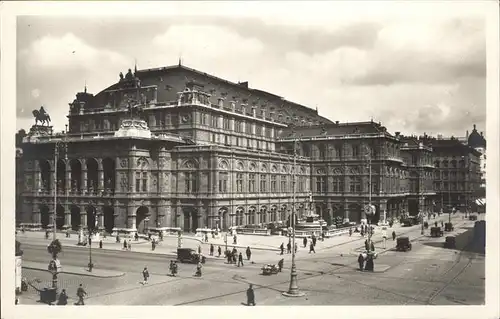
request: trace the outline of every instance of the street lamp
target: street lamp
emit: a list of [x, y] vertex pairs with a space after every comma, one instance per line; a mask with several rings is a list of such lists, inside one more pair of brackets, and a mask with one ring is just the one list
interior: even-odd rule
[[52, 221], [53, 223], [53, 240], [56, 240], [56, 234], [57, 214], [57, 194], [58, 190], [57, 184], [58, 186], [57, 170], [59, 155], [59, 149], [62, 145], [64, 148], [65, 159], [67, 162], [67, 144], [65, 140], [64, 139], [62, 140], [56, 141], [55, 145], [54, 154], [54, 175], [55, 173], [54, 180], [54, 208]]
[[294, 153], [293, 176], [293, 187], [292, 210], [292, 217], [291, 221], [292, 227], [292, 241], [293, 245], [292, 254], [292, 262], [290, 278], [290, 284], [288, 292], [283, 292], [283, 295], [289, 297], [300, 297], [305, 295], [304, 293], [299, 291], [297, 280], [297, 274], [295, 260], [295, 225], [296, 209], [295, 205], [296, 197], [296, 167], [297, 145], [297, 138], [294, 141]]
[[[90, 227], [88, 227], [89, 245], [89, 262], [88, 264], [89, 272], [92, 272], [94, 265], [92, 261], [92, 239], [91, 237], [92, 231]], [[97, 221], [95, 220], [96, 216], [96, 212], [94, 208], [90, 213], [92, 214], [94, 222], [94, 225], [91, 225], [92, 228], [95, 228], [96, 224]]]

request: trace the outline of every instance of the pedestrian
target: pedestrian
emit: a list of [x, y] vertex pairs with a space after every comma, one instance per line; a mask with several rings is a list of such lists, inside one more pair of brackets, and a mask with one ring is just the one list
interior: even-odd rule
[[240, 266], [240, 262], [242, 267], [243, 267], [243, 256], [241, 252], [240, 251], [238, 258], [238, 267]]
[[213, 256], [214, 252], [214, 247], [212, 243], [210, 246], [210, 254], [209, 252], [210, 256]]
[[131, 241], [129, 238], [128, 243], [128, 250], [131, 251]]
[[66, 230], [66, 237], [69, 238], [70, 238], [70, 235], [69, 230]]
[[162, 241], [163, 241], [163, 232], [160, 232], [159, 235], [159, 240]]
[[279, 259], [278, 266], [279, 272], [281, 272], [283, 267], [284, 261], [283, 257], [280, 261]]
[[246, 250], [246, 254], [247, 260], [250, 260], [251, 256], [251, 251], [249, 246], [247, 246]]
[[154, 251], [156, 247], [156, 242], [153, 238], [152, 243], [152, 251]]
[[280, 252], [281, 250], [280, 255], [283, 255], [284, 251], [284, 244], [283, 242], [280, 246]]
[[49, 239], [49, 233], [47, 230], [45, 234], [45, 239]]
[[310, 244], [310, 249], [309, 253], [314, 252], [315, 254], [315, 251], [313, 243]]
[[392, 238], [394, 242], [396, 238], [396, 233], [394, 230], [392, 233]]
[[138, 241], [139, 237], [137, 231], [134, 236], [135, 237], [135, 241]]
[[123, 244], [123, 249], [126, 250], [128, 250], [127, 244], [127, 240], [125, 238]]
[[143, 281], [142, 283], [143, 285], [148, 283], [149, 273], [147, 267], [144, 267], [144, 268], [142, 272], [143, 277]]
[[362, 271], [363, 271], [364, 267], [364, 258], [362, 254], [360, 254], [358, 258], [359, 270]]
[[198, 248], [198, 254], [201, 254], [201, 245], [199, 245]]
[[208, 242], [209, 240], [208, 239], [208, 233], [205, 233], [205, 242], [209, 243]]
[[231, 264], [232, 262], [232, 255], [231, 251], [227, 250], [226, 253], [227, 260], [228, 264]]
[[362, 227], [360, 233], [363, 238], [364, 236], [364, 231]]
[[238, 236], [234, 235], [233, 240], [233, 244], [236, 245], [237, 243], [237, 237]]
[[255, 306], [255, 296], [252, 284], [249, 284], [249, 288], [247, 290], [247, 305], [250, 306], [250, 305]]
[[99, 248], [102, 249], [103, 243], [101, 239], [99, 242]]
[[312, 240], [313, 246], [316, 246], [317, 239], [315, 235], [313, 234]]
[[221, 248], [222, 247], [218, 246], [218, 257], [222, 256], [221, 255]]
[[352, 236], [353, 231], [352, 228], [353, 227], [349, 228], [349, 236]]
[[80, 284], [78, 289], [77, 290], [78, 303], [77, 301], [76, 305], [84, 305], [84, 296], [88, 294], [87, 293], [82, 286], [82, 284]]
[[305, 237], [304, 236], [303, 241], [304, 249], [307, 245], [307, 237]]
[[441, 227], [444, 227], [444, 223], [445, 222], [441, 221]]
[[438, 222], [436, 220], [434, 224], [435, 224], [435, 227], [438, 227]]
[[121, 241], [119, 235], [117, 235], [116, 238], [116, 243], [120, 243]]
[[297, 243], [295, 241], [294, 246], [295, 253], [297, 253], [298, 247]]
[[234, 264], [236, 264], [238, 253], [236, 248], [233, 248], [232, 253], [232, 260]]
[[287, 254], [290, 254], [291, 252], [291, 244], [290, 240], [287, 244]]
[[57, 305], [67, 305], [68, 297], [65, 289], [62, 289], [62, 290], [59, 296], [58, 300]]
[[149, 231], [148, 233], [148, 241], [151, 241], [151, 237], [152, 235]]

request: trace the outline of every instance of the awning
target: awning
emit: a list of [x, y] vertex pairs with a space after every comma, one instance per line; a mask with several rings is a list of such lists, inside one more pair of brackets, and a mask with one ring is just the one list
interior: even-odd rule
[[478, 198], [480, 199], [476, 199], [475, 203], [478, 205], [483, 206], [487, 203], [486, 202], [485, 198]]

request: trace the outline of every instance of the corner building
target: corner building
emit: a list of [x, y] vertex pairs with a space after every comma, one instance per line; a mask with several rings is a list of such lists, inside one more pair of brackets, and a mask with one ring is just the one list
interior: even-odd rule
[[[299, 217], [314, 208], [329, 224], [337, 215], [346, 220], [358, 222], [366, 218], [363, 207], [370, 202], [376, 207], [375, 222], [384, 216], [397, 217], [402, 213], [431, 212], [434, 193], [429, 180], [433, 175], [432, 147], [422, 145], [416, 138], [390, 134], [380, 123], [369, 122], [347, 123], [333, 122], [319, 115], [317, 111], [263, 91], [249, 88], [247, 82], [234, 83], [179, 65], [120, 74], [118, 82], [95, 95], [81, 91], [69, 105], [68, 131], [57, 133], [49, 126], [34, 125], [23, 141], [22, 169], [23, 173], [21, 212], [17, 213], [18, 222], [33, 228], [48, 228], [55, 222], [59, 229], [99, 228], [111, 233], [143, 233], [146, 228], [179, 228], [189, 233], [203, 227], [227, 229], [232, 226], [287, 221], [291, 213], [294, 186], [296, 191], [296, 207]], [[55, 208], [56, 220], [51, 219]], [[294, 167], [294, 148], [297, 155]]]

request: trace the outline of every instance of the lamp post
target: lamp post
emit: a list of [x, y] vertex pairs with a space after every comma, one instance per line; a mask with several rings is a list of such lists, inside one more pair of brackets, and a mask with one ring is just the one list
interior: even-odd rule
[[92, 229], [89, 227], [88, 226], [89, 245], [89, 261], [88, 266], [89, 272], [92, 272], [94, 265], [92, 261], [92, 232], [95, 227], [97, 223], [96, 216], [96, 212], [94, 208], [90, 213], [92, 214], [94, 222], [94, 225], [91, 225]]
[[284, 296], [291, 297], [300, 297], [305, 295], [303, 292], [299, 291], [297, 279], [297, 274], [295, 260], [295, 227], [296, 209], [295, 205], [296, 197], [296, 167], [297, 145], [297, 138], [294, 141], [294, 152], [293, 175], [293, 186], [292, 209], [292, 217], [291, 221], [292, 227], [292, 241], [293, 245], [292, 252], [292, 263], [290, 277], [290, 281], [289, 290], [283, 293]]
[[57, 214], [57, 199], [58, 185], [57, 170], [59, 155], [59, 147], [64, 146], [65, 161], [66, 159], [67, 161], [67, 144], [65, 140], [58, 140], [60, 141], [56, 141], [55, 145], [54, 154], [54, 175], [55, 173], [54, 180], [54, 208], [52, 221], [53, 223], [53, 240], [56, 240], [56, 234]]

